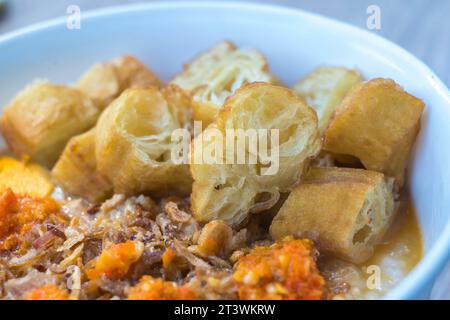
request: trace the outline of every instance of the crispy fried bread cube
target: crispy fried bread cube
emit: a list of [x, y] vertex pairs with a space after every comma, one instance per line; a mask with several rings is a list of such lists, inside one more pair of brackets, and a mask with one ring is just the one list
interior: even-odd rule
[[[310, 160], [319, 153], [321, 146], [320, 134], [317, 125], [316, 113], [289, 89], [265, 83], [255, 83], [241, 87], [226, 102], [215, 123], [207, 128], [203, 133], [195, 138], [192, 144], [193, 148], [191, 155], [191, 170], [194, 180], [192, 196], [192, 210], [195, 218], [200, 221], [223, 220], [231, 225], [239, 225], [247, 219], [248, 214], [263, 211], [273, 206], [278, 200], [281, 192], [289, 192], [299, 181]], [[258, 148], [246, 138], [262, 129], [266, 129], [267, 145], [262, 144], [264, 139], [257, 139]], [[214, 161], [205, 161], [206, 150], [214, 150]], [[226, 158], [230, 153], [235, 155], [240, 154], [245, 161], [238, 162], [237, 156]], [[236, 134], [238, 138], [232, 138], [230, 143], [226, 142], [231, 134]], [[253, 162], [250, 161], [250, 155], [256, 155]], [[203, 154], [203, 161], [198, 161]]]
[[97, 170], [95, 154], [95, 127], [87, 132], [70, 139], [62, 154], [53, 168], [51, 173], [53, 178], [63, 189], [68, 194], [85, 198], [91, 202], [98, 202], [103, 201], [111, 195], [112, 191], [112, 185], [108, 178]]
[[380, 79], [374, 79], [359, 86], [349, 94], [338, 108], [334, 119], [331, 123], [325, 135], [324, 149], [332, 153], [352, 156], [358, 158], [367, 169], [381, 172], [396, 179], [396, 183], [400, 186], [404, 183], [404, 176], [410, 152], [420, 128], [420, 120], [424, 107], [424, 102], [406, 92], [392, 80]]
[[241, 86], [246, 83], [257, 82], [265, 82], [276, 83], [277, 79], [269, 73], [267, 61], [263, 55], [258, 51], [254, 49], [239, 49], [232, 43], [228, 41], [224, 41], [205, 52], [186, 65], [183, 71], [174, 78], [171, 82], [178, 85], [185, 90], [191, 93], [193, 97], [194, 119], [203, 122], [204, 128], [214, 121], [219, 110], [223, 105], [225, 99]]
[[202, 53], [191, 61], [183, 66], [183, 71], [175, 76], [170, 82], [189, 92], [193, 90], [199, 86], [204, 84], [206, 80], [206, 75], [213, 66], [218, 63], [233, 52], [237, 50], [236, 46], [231, 41], [224, 41]]
[[177, 143], [170, 138], [175, 129], [191, 127], [191, 99], [179, 87], [171, 85], [162, 89], [151, 87], [147, 89], [127, 89], [102, 113], [95, 130], [95, 147], [97, 167], [100, 172], [109, 178], [113, 184], [115, 193], [123, 193], [128, 195], [146, 193], [156, 196], [164, 196], [177, 194], [185, 196], [190, 193], [192, 182], [188, 164], [175, 164], [172, 158], [172, 151]]
[[323, 135], [330, 122], [336, 108], [350, 90], [357, 84], [363, 81], [358, 71], [340, 67], [327, 66], [323, 66], [315, 69], [304, 78], [298, 82], [293, 86], [293, 90], [300, 96], [304, 98], [309, 105], [314, 108], [317, 113], [319, 121], [319, 129]]
[[394, 202], [392, 192], [392, 178], [387, 179], [381, 173], [359, 169], [335, 168], [311, 168], [299, 186], [290, 194], [271, 224], [270, 233], [274, 239], [280, 239], [286, 236], [291, 235], [300, 238], [306, 237], [315, 240], [319, 250], [329, 253], [356, 263], [363, 262], [372, 256], [375, 245], [380, 242], [392, 219], [394, 210]]
[[101, 63], [96, 64], [83, 74], [79, 80], [76, 86], [83, 92], [96, 102], [99, 107], [103, 109], [116, 97], [127, 88], [146, 88], [152, 86], [160, 87], [162, 84], [158, 77], [140, 61], [134, 57], [126, 55], [109, 62]]
[[19, 157], [26, 157], [45, 166], [50, 167], [55, 163], [69, 139], [73, 136], [88, 130], [95, 124], [100, 112], [91, 99], [78, 90], [44, 82], [37, 82], [28, 86], [15, 97], [5, 109], [0, 120], [0, 128], [6, 141], [13, 152]]

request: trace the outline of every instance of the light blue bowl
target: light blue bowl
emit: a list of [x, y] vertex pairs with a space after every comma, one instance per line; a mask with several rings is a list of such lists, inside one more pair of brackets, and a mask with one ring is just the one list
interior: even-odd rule
[[184, 62], [198, 52], [224, 39], [230, 39], [241, 45], [259, 48], [267, 55], [272, 71], [286, 83], [291, 84], [313, 68], [323, 64], [339, 65], [359, 68], [367, 78], [378, 77], [389, 77], [401, 84], [411, 93], [423, 99], [427, 105], [422, 127], [410, 165], [409, 186], [420, 220], [426, 247], [426, 255], [415, 269], [387, 295], [387, 299], [403, 299], [426, 298], [437, 275], [443, 268], [450, 255], [450, 192], [449, 187], [450, 169], [450, 96], [449, 91], [430, 69], [410, 54], [396, 45], [369, 32], [313, 14], [286, 8], [266, 5], [226, 2], [221, 3], [191, 2], [166, 2], [126, 6], [86, 13], [82, 12], [81, 29], [67, 29], [67, 17], [32, 26], [10, 34], [0, 37], [0, 105], [7, 103], [15, 93], [36, 77], [43, 77], [55, 82], [72, 82], [94, 62], [106, 60], [124, 53], [134, 54], [144, 61], [166, 80], [176, 73]]

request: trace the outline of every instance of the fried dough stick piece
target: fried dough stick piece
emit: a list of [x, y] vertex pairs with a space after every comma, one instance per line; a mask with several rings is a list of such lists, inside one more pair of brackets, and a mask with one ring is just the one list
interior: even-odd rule
[[[192, 209], [194, 217], [199, 221], [222, 220], [235, 227], [245, 221], [250, 213], [256, 213], [271, 208], [278, 200], [281, 192], [288, 192], [298, 184], [311, 159], [319, 153], [321, 146], [320, 136], [317, 126], [317, 118], [315, 112], [309, 107], [289, 89], [265, 83], [254, 83], [240, 88], [236, 93], [227, 100], [215, 123], [194, 139], [192, 145], [191, 170], [194, 180], [192, 196]], [[264, 129], [271, 134], [278, 133], [278, 146], [268, 144], [266, 148], [259, 146], [256, 151], [252, 149], [251, 144], [226, 143], [228, 133], [233, 132]], [[226, 156], [230, 153], [245, 155], [245, 163], [238, 163], [237, 157], [227, 164]], [[220, 157], [217, 152], [214, 159], [207, 159], [208, 151], [217, 147], [223, 151]], [[250, 155], [257, 154], [256, 161], [250, 162]]]
[[95, 154], [95, 127], [89, 131], [80, 135], [74, 137], [69, 141], [57, 163], [53, 168], [51, 173], [54, 180], [63, 188], [65, 192], [71, 195], [82, 197], [94, 203], [103, 201], [107, 198], [112, 195], [112, 184], [106, 176], [100, 173], [97, 169]]
[[396, 185], [400, 187], [404, 184], [404, 177], [410, 152], [420, 128], [420, 120], [425, 106], [422, 101], [406, 92], [392, 80], [380, 79], [375, 79], [357, 86], [344, 100], [338, 108], [334, 118], [327, 130], [324, 141], [324, 150], [336, 154], [351, 156], [358, 158], [366, 169], [381, 172], [396, 179]]
[[99, 172], [107, 177], [113, 185], [115, 192], [130, 195], [146, 193], [156, 196], [187, 195], [191, 193], [192, 181], [188, 164], [175, 162], [172, 154], [178, 146], [178, 142], [172, 140], [172, 135], [175, 130], [186, 129], [188, 134], [191, 123], [191, 99], [180, 88], [174, 85], [170, 85], [161, 89], [154, 87], [143, 89], [128, 89], [119, 96], [102, 114], [95, 129], [95, 145], [96, 161]]
[[300, 96], [305, 99], [308, 104], [317, 112], [319, 123], [319, 128], [322, 135], [324, 134], [328, 126], [331, 121], [336, 108], [339, 104], [354, 86], [362, 81], [362, 78], [358, 71], [340, 67], [327, 66], [323, 66], [315, 69], [294, 85], [293, 90]]
[[238, 88], [247, 83], [258, 82], [278, 83], [277, 78], [270, 74], [267, 61], [263, 54], [254, 49], [244, 48], [238, 48], [232, 43], [228, 41], [223, 41], [200, 55], [184, 66], [184, 70], [170, 82], [179, 86], [191, 94], [193, 98], [194, 120], [201, 121], [204, 129], [214, 121], [226, 98], [234, 93]]
[[301, 183], [290, 195], [274, 219], [270, 228], [270, 234], [275, 240], [290, 235], [300, 238], [308, 237], [315, 240], [319, 251], [327, 252], [355, 263], [363, 262], [372, 256], [375, 245], [379, 243], [389, 226], [393, 216], [394, 208], [392, 190], [392, 179], [386, 180], [383, 174], [367, 170], [340, 168], [312, 168]]
[[125, 55], [110, 62], [99, 63], [94, 65], [81, 76], [76, 85], [77, 88], [91, 98], [102, 110], [127, 88], [147, 88], [153, 86], [159, 87], [162, 86], [162, 82], [153, 71], [148, 68], [140, 61], [134, 57], [129, 55]]
[[46, 82], [37, 82], [28, 86], [15, 97], [10, 104], [6, 107], [0, 120], [0, 129], [8, 145], [17, 157], [29, 159], [47, 167], [51, 168], [60, 155], [69, 139], [74, 136], [89, 130], [95, 123], [99, 115], [100, 111], [90, 98], [78, 90], [64, 86], [51, 84]]

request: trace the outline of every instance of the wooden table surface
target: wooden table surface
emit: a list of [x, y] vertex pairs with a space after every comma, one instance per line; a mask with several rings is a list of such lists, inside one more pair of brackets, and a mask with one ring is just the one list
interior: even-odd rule
[[[381, 11], [381, 29], [373, 31], [405, 48], [427, 64], [450, 87], [450, 20], [448, 16], [450, 12], [450, 1], [446, 0], [352, 0], [269, 0], [259, 1], [253, 0], [252, 2], [272, 3], [300, 8], [344, 21], [362, 28], [366, 28], [367, 15], [366, 11], [369, 5], [378, 5]], [[25, 0], [0, 0], [0, 3], [4, 3], [0, 13], [0, 35], [24, 26], [44, 20], [65, 15], [68, 5], [78, 5], [82, 11], [113, 5], [119, 5], [146, 1], [130, 0]], [[441, 276], [433, 290], [432, 298], [445, 299], [450, 299], [450, 263], [446, 271]]]

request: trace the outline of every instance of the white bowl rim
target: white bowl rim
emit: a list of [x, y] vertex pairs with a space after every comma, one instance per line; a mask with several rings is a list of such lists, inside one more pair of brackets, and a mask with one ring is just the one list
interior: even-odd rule
[[[396, 44], [378, 35], [344, 22], [296, 8], [280, 5], [248, 2], [222, 1], [213, 2], [191, 1], [158, 1], [150, 3], [138, 3], [114, 6], [82, 12], [82, 20], [92, 19], [103, 16], [146, 10], [174, 9], [173, 10], [198, 8], [202, 9], [223, 9], [249, 10], [263, 12], [268, 12], [272, 14], [287, 15], [307, 18], [325, 23], [334, 28], [339, 28], [348, 34], [363, 35], [370, 38], [372, 42], [388, 47], [402, 55], [408, 62], [416, 65], [424, 74], [428, 75], [430, 84], [442, 98], [450, 104], [450, 91], [434, 72], [424, 63], [412, 54]], [[444, 269], [446, 263], [450, 258], [450, 218], [440, 236], [415, 268], [383, 298], [388, 300], [403, 299], [410, 299], [420, 295], [418, 290], [431, 286], [440, 271]], [[0, 46], [8, 41], [30, 33], [42, 31], [66, 23], [66, 17], [59, 17], [30, 25], [0, 36]]]

